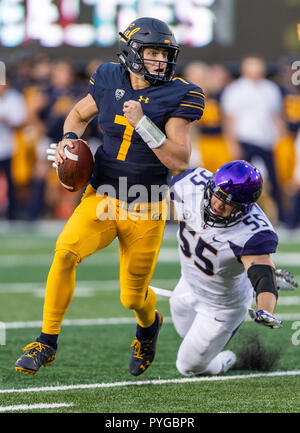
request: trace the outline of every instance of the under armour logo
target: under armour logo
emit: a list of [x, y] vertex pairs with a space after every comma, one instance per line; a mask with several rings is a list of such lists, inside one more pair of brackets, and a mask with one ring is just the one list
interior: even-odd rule
[[149, 97], [143, 98], [142, 94], [141, 96], [140, 96], [138, 101], [141, 102], [149, 103], [147, 102], [149, 102]]

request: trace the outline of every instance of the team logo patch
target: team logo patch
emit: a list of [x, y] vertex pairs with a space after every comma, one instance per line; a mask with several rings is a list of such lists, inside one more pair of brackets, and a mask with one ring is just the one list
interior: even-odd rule
[[125, 94], [125, 90], [121, 89], [116, 89], [115, 94], [115, 96], [116, 100], [120, 100], [124, 95]]

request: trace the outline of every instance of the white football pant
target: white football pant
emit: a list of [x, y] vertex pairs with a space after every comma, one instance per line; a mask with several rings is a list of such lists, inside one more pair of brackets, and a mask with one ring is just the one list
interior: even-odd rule
[[179, 372], [185, 376], [191, 376], [199, 374], [215, 375], [222, 372], [224, 358], [222, 355], [218, 356], [233, 334], [245, 319], [249, 308], [251, 307], [253, 298], [250, 292], [247, 302], [235, 308], [229, 309], [213, 307], [201, 301], [197, 297], [191, 290], [182, 276], [177, 285], [170, 298], [170, 304], [172, 319], [176, 330], [183, 339], [178, 351], [176, 365]]

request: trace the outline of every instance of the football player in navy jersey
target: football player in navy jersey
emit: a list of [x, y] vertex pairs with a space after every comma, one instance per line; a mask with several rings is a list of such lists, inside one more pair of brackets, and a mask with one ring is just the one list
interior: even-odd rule
[[129, 366], [130, 373], [136, 376], [144, 372], [151, 364], [155, 355], [157, 338], [163, 320], [162, 316], [156, 309], [156, 295], [149, 285], [154, 271], [162, 239], [167, 212], [166, 193], [170, 172], [180, 173], [188, 168], [191, 149], [189, 130], [190, 122], [201, 118], [204, 107], [204, 96], [201, 88], [174, 75], [179, 48], [169, 27], [162, 21], [152, 18], [138, 18], [120, 36], [119, 63], [102, 63], [90, 79], [87, 95], [77, 103], [66, 118], [63, 139], [48, 151], [48, 158], [58, 167], [66, 157], [64, 149], [68, 144], [72, 148], [72, 140], [82, 136], [89, 122], [97, 115], [103, 134], [103, 144], [96, 152], [94, 170], [81, 202], [65, 226], [57, 241], [54, 258], [48, 277], [45, 296], [42, 331], [38, 339], [24, 348], [24, 353], [16, 362], [16, 370], [34, 375], [41, 366], [51, 364], [56, 355], [58, 337], [63, 318], [73, 297], [76, 269], [79, 263], [93, 253], [106, 247], [117, 237], [119, 241], [120, 265], [120, 298], [123, 306], [134, 311], [137, 320], [136, 335], [133, 341]]

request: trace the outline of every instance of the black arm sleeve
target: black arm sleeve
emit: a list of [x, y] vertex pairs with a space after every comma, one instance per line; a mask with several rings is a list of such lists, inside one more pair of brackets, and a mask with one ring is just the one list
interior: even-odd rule
[[259, 293], [268, 292], [272, 293], [276, 296], [276, 300], [278, 297], [278, 293], [275, 273], [275, 269], [272, 266], [268, 265], [255, 264], [250, 267], [247, 272], [249, 278], [251, 282], [256, 293], [256, 297]]

